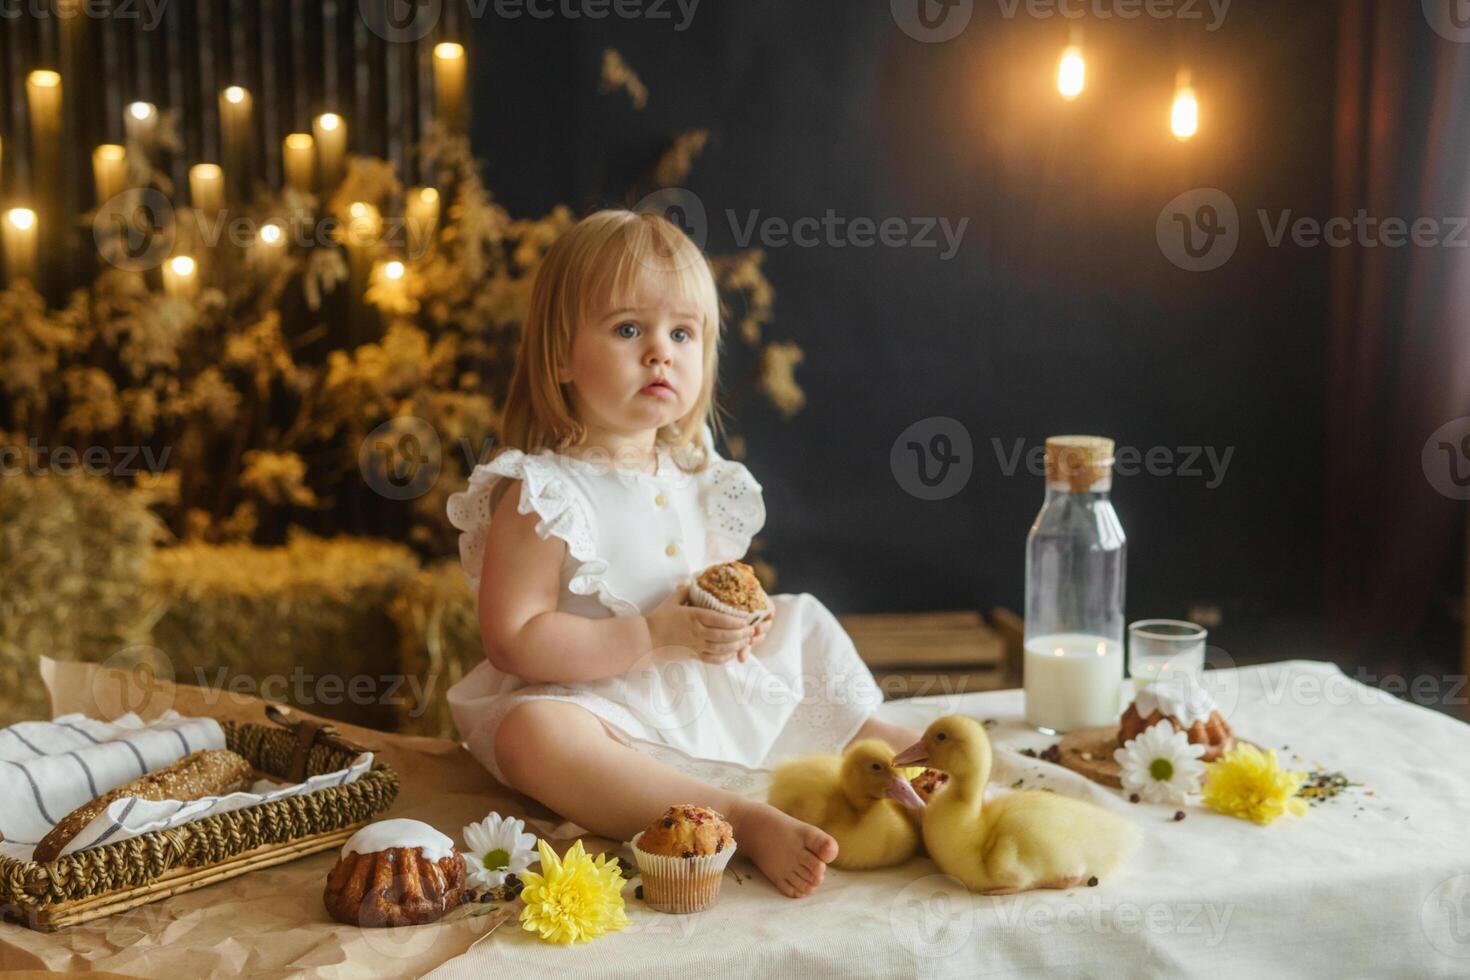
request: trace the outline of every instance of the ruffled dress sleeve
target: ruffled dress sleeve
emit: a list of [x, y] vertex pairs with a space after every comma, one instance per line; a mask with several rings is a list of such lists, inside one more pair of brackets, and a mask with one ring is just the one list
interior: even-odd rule
[[485, 553], [485, 544], [491, 520], [491, 498], [495, 485], [504, 478], [522, 481], [517, 510], [521, 515], [536, 513], [538, 520], [534, 529], [541, 541], [554, 536], [565, 542], [571, 559], [576, 563], [567, 586], [574, 594], [594, 596], [615, 615], [638, 615], [638, 606], [615, 595], [606, 580], [609, 564], [598, 557], [593, 509], [562, 471], [552, 454], [528, 455], [517, 449], [507, 449], [472, 471], [465, 491], [449, 496], [447, 507], [448, 519], [460, 532], [460, 558], [472, 591], [478, 594]]
[[766, 515], [761, 486], [743, 464], [720, 457], [715, 449], [712, 432], [707, 424], [703, 431], [710, 459], [704, 497], [707, 536], [706, 553], [709, 564], [739, 560], [746, 556], [753, 538], [764, 526]]

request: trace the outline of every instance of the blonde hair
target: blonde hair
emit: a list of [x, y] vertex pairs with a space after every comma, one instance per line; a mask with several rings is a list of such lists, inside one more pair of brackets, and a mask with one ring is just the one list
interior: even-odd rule
[[508, 394], [499, 450], [518, 449], [531, 455], [546, 448], [558, 453], [581, 444], [587, 431], [571, 410], [566, 386], [557, 380], [558, 370], [569, 364], [576, 329], [598, 310], [608, 309], [635, 289], [639, 276], [651, 274], [671, 277], [682, 296], [700, 313], [704, 369], [703, 385], [689, 413], [659, 430], [656, 440], [671, 449], [679, 467], [687, 472], [701, 472], [709, 461], [698, 449], [700, 432], [705, 423], [718, 432], [715, 390], [722, 337], [718, 291], [707, 259], [685, 233], [660, 215], [612, 209], [597, 211], [578, 222], [550, 247], [536, 275]]

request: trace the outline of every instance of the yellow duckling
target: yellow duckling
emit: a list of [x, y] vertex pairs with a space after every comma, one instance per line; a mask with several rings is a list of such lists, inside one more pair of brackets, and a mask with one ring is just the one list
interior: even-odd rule
[[894, 765], [928, 764], [951, 775], [926, 806], [923, 813], [923, 838], [928, 853], [942, 871], [960, 880], [972, 891], [995, 896], [1039, 888], [1066, 888], [1095, 883], [1119, 866], [1136, 848], [1138, 833], [1128, 821], [1099, 806], [1046, 791], [1015, 791], [984, 803], [983, 794], [990, 777], [993, 757], [990, 742], [981, 723], [965, 716], [949, 715], [932, 722], [919, 742], [895, 755]]
[[905, 815], [904, 807], [922, 808], [924, 804], [907, 779], [892, 766], [893, 751], [889, 745], [875, 738], [855, 742], [842, 756], [826, 755], [803, 757], [781, 765], [773, 774], [768, 798], [771, 805], [830, 834], [838, 842], [839, 855], [830, 863], [841, 869], [862, 870], [889, 866], [905, 862], [917, 852], [920, 834], [913, 821]]

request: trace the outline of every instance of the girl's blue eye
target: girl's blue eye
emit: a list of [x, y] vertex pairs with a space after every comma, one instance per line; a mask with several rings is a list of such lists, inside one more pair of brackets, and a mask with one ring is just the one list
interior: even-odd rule
[[625, 322], [618, 325], [616, 328], [618, 335], [625, 338], [631, 338], [637, 335], [638, 329], [636, 325], [630, 322]]
[[683, 343], [690, 339], [690, 333], [686, 328], [680, 327], [675, 329], [672, 333], [676, 342]]

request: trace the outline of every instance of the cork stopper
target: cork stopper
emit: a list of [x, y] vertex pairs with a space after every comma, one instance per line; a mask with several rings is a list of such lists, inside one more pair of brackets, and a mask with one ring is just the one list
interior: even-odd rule
[[1110, 490], [1114, 448], [1114, 440], [1104, 437], [1081, 435], [1050, 436], [1045, 442], [1045, 464], [1047, 486], [1074, 492], [1101, 492]]

